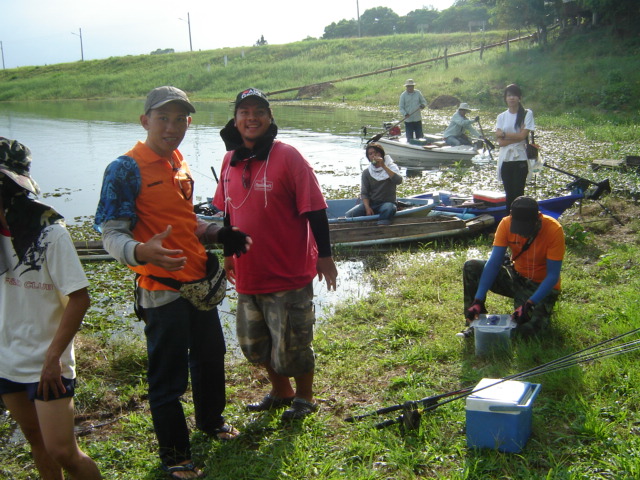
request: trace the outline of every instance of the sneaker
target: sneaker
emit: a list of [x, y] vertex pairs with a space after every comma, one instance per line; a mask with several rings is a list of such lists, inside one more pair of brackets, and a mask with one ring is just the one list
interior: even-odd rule
[[261, 412], [286, 406], [290, 406], [295, 398], [293, 397], [285, 398], [281, 398], [275, 397], [268, 393], [264, 397], [260, 402], [253, 403], [246, 405], [246, 410], [254, 412]]
[[282, 417], [282, 421], [298, 420], [303, 419], [309, 415], [317, 411], [318, 407], [316, 403], [311, 402], [299, 397], [295, 397], [292, 402], [291, 407], [283, 412]]

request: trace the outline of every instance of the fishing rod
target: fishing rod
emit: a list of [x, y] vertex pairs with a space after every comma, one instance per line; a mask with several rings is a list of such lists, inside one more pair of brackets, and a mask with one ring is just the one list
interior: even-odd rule
[[[608, 214], [621, 226], [624, 226], [623, 222], [617, 217], [605, 206], [598, 201], [599, 199], [604, 193], [611, 192], [610, 182], [608, 178], [602, 181], [597, 183], [556, 167], [552, 166], [545, 162], [543, 166], [577, 179], [569, 185], [568, 188], [576, 188], [580, 190], [585, 191], [585, 198], [594, 201]], [[587, 189], [590, 185], [595, 186], [595, 190], [590, 192], [586, 192]]]
[[[396, 418], [387, 420], [376, 424], [375, 428], [380, 429], [398, 423], [407, 429], [416, 428], [421, 414], [428, 412], [443, 405], [468, 396], [473, 393], [489, 388], [510, 380], [517, 380], [533, 376], [554, 372], [584, 363], [638, 350], [640, 349], [640, 340], [635, 340], [611, 346], [610, 344], [627, 336], [640, 332], [640, 327], [618, 335], [546, 363], [521, 372], [504, 377], [484, 387], [476, 389], [472, 386], [415, 401], [410, 401], [377, 410], [367, 414], [349, 417], [345, 421], [352, 422], [371, 416], [403, 410], [403, 414]], [[595, 350], [606, 345], [610, 346], [597, 350]], [[422, 410], [418, 408], [424, 406]]]
[[491, 152], [495, 147], [492, 142], [491, 142], [485, 137], [484, 133], [480, 120], [479, 115], [478, 118], [478, 123], [482, 137], [482, 139], [487, 149], [492, 162], [494, 161], [494, 159]]
[[367, 145], [373, 142], [377, 142], [383, 135], [387, 133], [395, 127], [399, 125], [405, 121], [407, 117], [408, 117], [416, 113], [420, 110], [422, 109], [422, 107], [418, 107], [418, 108], [409, 114], [399, 121], [394, 124], [390, 126], [383, 132], [376, 135], [366, 142]]

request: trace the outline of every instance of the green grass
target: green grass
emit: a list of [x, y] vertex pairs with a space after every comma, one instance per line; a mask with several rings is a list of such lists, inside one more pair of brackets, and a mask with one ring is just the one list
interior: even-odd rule
[[[468, 256], [488, 255], [491, 240], [484, 236], [459, 244], [432, 243], [416, 250], [367, 257], [365, 274], [374, 287], [368, 298], [345, 302], [317, 328], [314, 345], [317, 356], [316, 395], [322, 407], [318, 414], [294, 426], [282, 426], [278, 414], [246, 414], [243, 403], [261, 397], [268, 388], [264, 373], [248, 365], [243, 359], [228, 359], [227, 419], [244, 433], [239, 440], [220, 444], [195, 431], [192, 436], [195, 460], [206, 467], [209, 479], [334, 479], [367, 480], [428, 478], [451, 479], [515, 478], [520, 479], [600, 479], [637, 478], [640, 473], [640, 394], [637, 388], [640, 372], [638, 353], [630, 353], [526, 379], [543, 385], [533, 408], [533, 433], [525, 449], [519, 455], [467, 448], [465, 434], [466, 418], [464, 400], [456, 400], [422, 415], [418, 430], [402, 431], [395, 425], [378, 431], [373, 425], [398, 413], [354, 423], [343, 422], [345, 417], [474, 385], [483, 377], [498, 378], [535, 367], [639, 326], [637, 293], [640, 288], [640, 240], [636, 220], [638, 209], [633, 202], [609, 197], [604, 203], [624, 220], [625, 227], [618, 226], [595, 205], [583, 208], [583, 219], [570, 214], [566, 230], [572, 234], [563, 271], [563, 291], [549, 333], [531, 342], [514, 342], [511, 354], [477, 357], [472, 344], [453, 336], [463, 326], [461, 268]], [[82, 447], [97, 461], [107, 479], [163, 479], [155, 452], [155, 441], [146, 398], [144, 342], [133, 333], [113, 339], [106, 334], [115, 313], [131, 318], [124, 308], [131, 301], [130, 292], [109, 304], [94, 305], [78, 340], [77, 353], [81, 383], [75, 402], [82, 426], [108, 424], [87, 431], [80, 439]], [[5, 442], [16, 425], [4, 418], [0, 425], [3, 441], [0, 460], [2, 478], [28, 479], [35, 475], [27, 447]], [[92, 267], [92, 296], [105, 289], [117, 291], [128, 282], [126, 271], [110, 262], [103, 268]], [[491, 312], [508, 313], [513, 308], [509, 300], [490, 294], [487, 303]], [[185, 409], [193, 427], [193, 411], [189, 392], [185, 398]]]
[[[450, 58], [446, 69], [444, 60], [426, 63], [399, 70], [342, 81], [348, 77], [409, 64], [450, 54], [497, 43], [517, 36], [515, 32], [495, 31], [467, 34], [406, 34], [383, 37], [325, 40], [311, 39], [284, 45], [227, 48], [215, 50], [157, 55], [139, 55], [44, 66], [0, 70], [0, 101], [27, 100], [117, 98], [142, 98], [151, 89], [162, 84], [176, 85], [188, 92], [193, 100], [232, 100], [238, 91], [248, 86], [255, 86], [269, 92], [325, 82], [334, 82], [331, 88], [314, 94], [314, 101], [345, 102], [349, 105], [364, 105], [395, 108], [406, 78], [414, 78], [429, 101], [440, 95], [452, 95], [479, 108], [492, 111], [504, 108], [502, 93], [505, 85], [516, 82], [523, 87], [525, 105], [540, 115], [560, 116], [557, 125], [580, 126], [581, 122], [595, 123], [612, 122], [612, 137], [625, 138], [627, 125], [636, 123], [640, 102], [640, 43], [635, 39], [620, 40], [604, 28], [594, 31], [570, 34], [556, 30], [551, 32], [549, 45], [543, 46], [527, 41], [511, 43], [508, 52], [505, 46], [485, 50], [481, 60], [479, 52]], [[294, 99], [299, 92], [295, 89], [286, 93], [274, 95], [274, 99]]]

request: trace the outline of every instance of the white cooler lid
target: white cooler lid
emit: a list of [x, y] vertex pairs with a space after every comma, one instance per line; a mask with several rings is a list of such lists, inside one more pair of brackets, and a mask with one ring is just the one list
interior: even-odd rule
[[[505, 406], [514, 406], [519, 404], [530, 388], [530, 382], [512, 381], [502, 381], [499, 379], [483, 378], [474, 388], [474, 392], [466, 398], [466, 410], [489, 411], [489, 407], [498, 405]], [[497, 384], [494, 386], [489, 386], [493, 384]]]

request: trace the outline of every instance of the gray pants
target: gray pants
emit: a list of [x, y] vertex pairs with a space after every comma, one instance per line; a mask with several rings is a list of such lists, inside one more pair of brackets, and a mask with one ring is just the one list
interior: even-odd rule
[[[514, 299], [514, 310], [526, 302], [537, 289], [539, 284], [518, 274], [513, 268], [502, 265], [496, 278], [490, 289], [494, 293]], [[516, 326], [516, 333], [524, 337], [537, 334], [548, 328], [552, 312], [560, 292], [554, 288], [541, 302], [537, 304], [531, 313], [531, 318], [528, 323]], [[463, 267], [464, 307], [465, 312], [470, 306], [474, 299], [486, 261], [482, 260], [467, 260]]]

